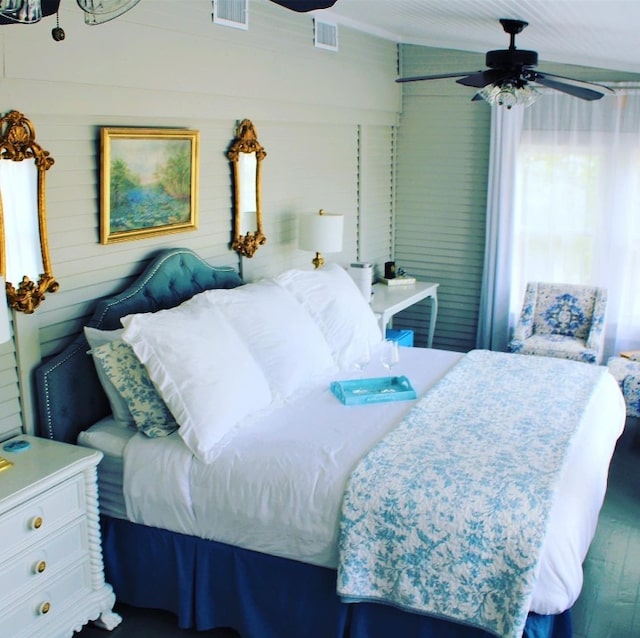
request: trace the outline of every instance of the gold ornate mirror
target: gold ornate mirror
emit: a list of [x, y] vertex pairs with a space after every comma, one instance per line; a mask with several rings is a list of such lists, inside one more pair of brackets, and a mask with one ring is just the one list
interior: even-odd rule
[[11, 308], [30, 314], [37, 308], [48, 292], [55, 292], [59, 285], [52, 275], [48, 249], [46, 218], [45, 174], [55, 161], [35, 140], [35, 129], [30, 120], [17, 111], [11, 111], [0, 119], [0, 273], [5, 277], [7, 298]]
[[263, 232], [261, 198], [261, 164], [267, 153], [258, 141], [256, 132], [251, 121], [245, 118], [237, 127], [236, 136], [227, 154], [232, 163], [233, 169], [234, 193], [234, 208], [233, 235], [231, 248], [243, 256], [252, 257], [260, 246], [266, 242], [266, 238]]

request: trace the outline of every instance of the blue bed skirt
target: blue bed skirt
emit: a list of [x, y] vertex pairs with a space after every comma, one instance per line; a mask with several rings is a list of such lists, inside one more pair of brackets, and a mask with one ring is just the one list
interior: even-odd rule
[[[336, 595], [336, 570], [319, 567], [108, 517], [101, 517], [106, 580], [113, 586], [117, 601], [137, 607], [163, 609], [176, 614], [179, 627], [206, 630], [218, 627], [232, 627], [244, 638], [387, 638], [392, 635], [407, 638], [492, 638], [491, 634], [478, 629], [424, 616], [408, 613], [389, 606], [370, 603], [344, 604]], [[572, 638], [570, 611], [556, 616], [529, 615], [524, 636], [528, 638]]]

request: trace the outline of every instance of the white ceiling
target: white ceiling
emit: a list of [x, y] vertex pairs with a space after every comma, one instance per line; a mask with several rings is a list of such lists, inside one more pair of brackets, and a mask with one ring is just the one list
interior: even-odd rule
[[333, 8], [314, 13], [328, 20], [379, 35], [398, 42], [479, 52], [507, 48], [509, 40], [498, 21], [501, 17], [526, 20], [529, 24], [516, 38], [517, 48], [538, 50], [540, 60], [640, 73], [640, 0], [337, 0]]

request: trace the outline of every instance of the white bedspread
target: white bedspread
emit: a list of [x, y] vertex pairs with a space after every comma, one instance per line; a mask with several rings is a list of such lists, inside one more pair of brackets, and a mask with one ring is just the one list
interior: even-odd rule
[[[215, 461], [207, 466], [195, 459], [177, 435], [154, 440], [137, 433], [125, 448], [125, 492], [128, 516], [132, 521], [210, 539], [313, 564], [337, 568], [337, 541], [340, 510], [346, 480], [360, 458], [402, 419], [415, 402], [404, 402], [345, 407], [329, 392], [327, 379], [322, 388], [274, 411], [265, 420], [240, 427], [227, 436]], [[575, 439], [555, 503], [551, 510], [549, 531], [543, 547], [540, 571], [533, 596], [532, 610], [543, 614], [558, 613], [571, 606], [581, 590], [583, 560], [594, 533], [606, 485], [609, 461], [624, 421], [624, 403], [614, 378], [600, 385], [589, 406], [589, 413]], [[460, 355], [450, 352], [412, 348], [402, 350], [401, 362], [394, 372], [408, 376], [420, 396], [456, 363]], [[384, 370], [373, 362], [365, 374], [382, 377]]]

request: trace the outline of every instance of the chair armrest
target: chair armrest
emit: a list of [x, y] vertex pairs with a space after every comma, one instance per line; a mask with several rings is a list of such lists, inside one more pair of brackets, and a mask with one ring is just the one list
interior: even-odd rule
[[591, 326], [586, 342], [586, 347], [597, 352], [598, 355], [597, 362], [601, 362], [604, 345], [604, 336], [607, 300], [607, 293], [601, 290], [596, 295], [593, 311]]
[[513, 336], [513, 340], [522, 341], [532, 336], [533, 332], [533, 322], [536, 303], [537, 287], [532, 285], [528, 285], [525, 294], [522, 310], [518, 322], [515, 327]]

